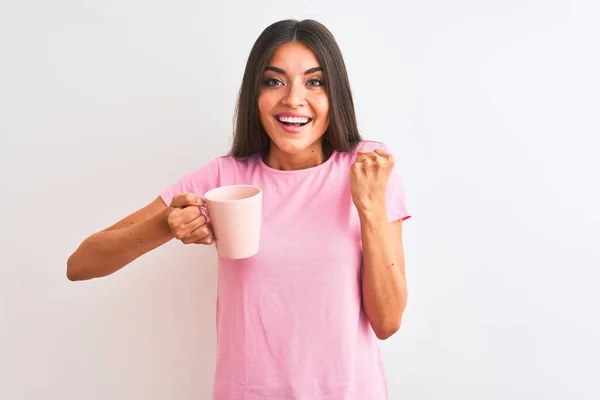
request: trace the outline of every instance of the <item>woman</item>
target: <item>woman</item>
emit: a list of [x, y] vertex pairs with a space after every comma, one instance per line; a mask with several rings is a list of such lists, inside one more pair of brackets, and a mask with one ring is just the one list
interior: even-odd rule
[[217, 158], [164, 189], [156, 200], [112, 226], [87, 238], [68, 260], [67, 276], [74, 281], [109, 275], [144, 254], [175, 237], [186, 244], [212, 244], [214, 235], [201, 210], [203, 193], [212, 188], [232, 184], [254, 184], [263, 188], [263, 214], [260, 251], [256, 256], [241, 260], [219, 259], [217, 313], [217, 363], [213, 399], [383, 400], [389, 398], [377, 338], [386, 339], [398, 330], [407, 299], [402, 242], [402, 221], [408, 218], [403, 191], [392, 157], [383, 144], [360, 139], [346, 68], [335, 39], [325, 27], [313, 20], [284, 20], [267, 27], [255, 43], [248, 60], [239, 96], [234, 142], [229, 156]]

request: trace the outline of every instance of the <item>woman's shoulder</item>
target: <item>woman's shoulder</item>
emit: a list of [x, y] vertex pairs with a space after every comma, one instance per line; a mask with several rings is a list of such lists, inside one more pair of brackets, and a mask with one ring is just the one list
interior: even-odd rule
[[216, 158], [215, 161], [219, 163], [223, 167], [247, 167], [255, 165], [260, 161], [260, 154], [255, 154], [245, 157], [235, 157], [231, 155], [224, 155]]
[[245, 157], [235, 157], [231, 155], [224, 155], [216, 158], [211, 162], [216, 165], [219, 172], [221, 176], [229, 174], [237, 175], [246, 171], [254, 170], [258, 167], [260, 160], [260, 155], [252, 155]]

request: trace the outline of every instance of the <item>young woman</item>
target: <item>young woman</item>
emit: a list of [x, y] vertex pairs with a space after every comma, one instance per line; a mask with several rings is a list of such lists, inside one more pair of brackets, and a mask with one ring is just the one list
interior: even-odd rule
[[385, 400], [389, 396], [377, 339], [386, 339], [399, 329], [407, 298], [401, 223], [410, 216], [406, 209], [403, 189], [393, 158], [382, 143], [363, 140], [358, 132], [352, 96], [343, 57], [333, 36], [322, 24], [311, 20], [284, 20], [267, 27], [256, 41], [249, 56], [238, 100], [234, 141], [229, 156], [218, 157], [164, 189], [154, 201], [114, 225], [85, 239], [68, 260], [67, 275], [70, 280], [83, 280], [109, 275], [151, 250], [174, 238], [186, 244], [211, 244], [214, 236], [200, 207], [204, 205], [203, 194], [213, 187], [235, 184], [254, 184], [263, 189], [263, 214], [260, 252], [255, 256], [240, 260], [219, 259], [217, 311], [217, 364], [213, 398], [221, 400], [296, 399], [305, 400]]

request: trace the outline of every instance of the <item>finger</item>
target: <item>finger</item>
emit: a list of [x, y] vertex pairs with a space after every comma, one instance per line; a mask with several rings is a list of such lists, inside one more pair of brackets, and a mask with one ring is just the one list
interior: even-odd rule
[[187, 224], [201, 217], [204, 217], [202, 210], [199, 206], [189, 206], [182, 209], [178, 212], [178, 215], [185, 224]]
[[205, 225], [204, 225], [199, 227], [195, 230], [182, 237], [180, 240], [185, 244], [188, 244], [195, 243], [201, 240], [206, 238], [210, 235], [210, 231], [209, 231], [207, 226]]
[[175, 231], [182, 231], [187, 232], [190, 228], [186, 229], [186, 225], [199, 218], [203, 216], [200, 208], [196, 206], [190, 206], [183, 208], [173, 208], [168, 218], [168, 222], [175, 234]]
[[392, 154], [380, 149], [376, 149], [375, 151], [379, 156], [381, 161], [382, 160], [383, 160], [382, 164], [383, 166], [393, 168], [395, 164], [395, 160]]
[[214, 243], [215, 239], [214, 240], [214, 235], [211, 230], [211, 233], [206, 237], [195, 242], [197, 244], [201, 244], [210, 245]]
[[369, 158], [377, 158], [377, 154], [374, 152], [364, 152], [363, 154]]
[[197, 243], [201, 241], [207, 241], [212, 235], [210, 228], [208, 224], [204, 224], [191, 231], [183, 240], [183, 242], [188, 244], [191, 243]]
[[367, 157], [366, 152], [357, 152], [356, 162], [363, 162], [368, 159], [368, 155]]
[[389, 153], [381, 149], [376, 149], [375, 148], [374, 153], [382, 157], [387, 158], [387, 159], [392, 158], [392, 155]]
[[359, 175], [363, 173], [366, 168], [365, 163], [359, 160], [358, 160], [352, 164], [350, 168], [350, 173], [355, 175]]
[[175, 207], [182, 208], [194, 205], [195, 206], [204, 206], [206, 201], [197, 195], [190, 193], [182, 193], [172, 198], [171, 207]]
[[201, 227], [205, 225], [207, 225], [207, 221], [205, 217], [201, 215], [201, 216], [191, 221], [186, 224], [184, 229], [191, 234], [196, 230]]
[[206, 224], [208, 225], [209, 234], [207, 237], [203, 238], [196, 242], [196, 243], [201, 244], [205, 244], [210, 245], [214, 243], [215, 243], [216, 239], [214, 232], [212, 228], [212, 224], [210, 222]]
[[[173, 233], [175, 238], [181, 240], [187, 238], [196, 230], [200, 227], [206, 224], [206, 219], [202, 214], [198, 217], [191, 220], [185, 220], [179, 215], [169, 222]], [[181, 210], [180, 215], [184, 211], [188, 209], [188, 208]]]
[[358, 152], [357, 155], [357, 161], [363, 161], [371, 159], [375, 159], [378, 157], [376, 153], [372, 152]]

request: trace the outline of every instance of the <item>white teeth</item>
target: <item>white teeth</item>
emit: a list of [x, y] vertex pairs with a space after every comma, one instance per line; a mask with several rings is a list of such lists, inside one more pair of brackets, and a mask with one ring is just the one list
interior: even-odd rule
[[305, 117], [278, 117], [278, 118], [281, 122], [288, 123], [299, 123], [303, 124], [308, 122], [309, 120], [309, 118]]

